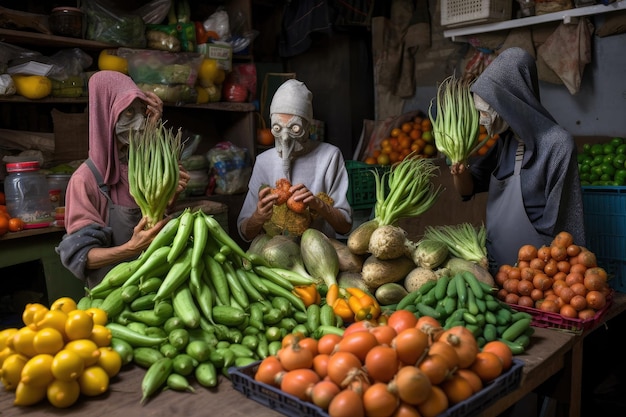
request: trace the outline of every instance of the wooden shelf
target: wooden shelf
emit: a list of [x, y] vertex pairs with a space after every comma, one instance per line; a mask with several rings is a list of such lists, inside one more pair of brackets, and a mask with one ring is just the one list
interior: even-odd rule
[[106, 48], [115, 48], [118, 46], [102, 42], [75, 38], [58, 36], [33, 32], [7, 29], [0, 28], [0, 41], [11, 43], [16, 43], [41, 47], [52, 47], [56, 48], [65, 47], [76, 47], [91, 50], [100, 50]]
[[621, 10], [626, 10], [626, 0], [621, 0], [607, 5], [601, 4], [577, 8], [546, 14], [499, 22], [444, 30], [444, 37], [451, 38], [455, 41], [462, 41], [465, 39], [456, 39], [463, 36], [497, 31], [529, 26], [543, 23], [561, 21], [568, 23], [574, 17], [587, 16], [613, 12]]

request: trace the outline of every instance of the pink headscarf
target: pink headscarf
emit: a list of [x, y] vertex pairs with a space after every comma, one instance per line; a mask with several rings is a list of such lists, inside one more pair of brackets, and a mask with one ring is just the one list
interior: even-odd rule
[[101, 173], [106, 184], [110, 186], [117, 184], [120, 180], [120, 170], [118, 153], [115, 138], [115, 126], [121, 113], [137, 98], [145, 100], [146, 96], [137, 86], [131, 78], [116, 71], [99, 71], [90, 78], [89, 85], [89, 157]]
[[[128, 182], [128, 166], [120, 164], [115, 136], [115, 126], [121, 113], [136, 99], [147, 100], [146, 96], [129, 76], [116, 71], [98, 71], [89, 79], [89, 148], [88, 155], [109, 187], [109, 193], [114, 203], [128, 207], [138, 207], [130, 193]], [[83, 163], [73, 175], [68, 186], [66, 198], [66, 230], [70, 233], [94, 223], [106, 225], [107, 219], [107, 200], [98, 189], [97, 183], [88, 167]]]

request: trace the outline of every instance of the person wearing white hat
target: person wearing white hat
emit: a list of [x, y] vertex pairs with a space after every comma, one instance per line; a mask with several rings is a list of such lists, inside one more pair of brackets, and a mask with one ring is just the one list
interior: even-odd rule
[[[271, 219], [275, 202], [278, 197], [266, 185], [274, 186], [277, 180], [285, 178], [293, 184], [290, 190], [295, 200], [301, 202], [318, 215], [316, 220], [309, 226], [320, 230], [330, 237], [348, 233], [352, 226], [352, 210], [347, 200], [348, 177], [342, 152], [336, 146], [310, 139], [310, 126], [313, 120], [312, 101], [312, 93], [302, 81], [291, 79], [283, 83], [275, 92], [270, 107], [271, 131], [275, 138], [275, 146], [259, 155], [256, 160], [248, 187], [248, 191], [238, 218], [237, 224], [240, 235], [245, 241], [250, 241], [263, 231], [263, 225]], [[325, 193], [335, 202], [331, 206], [315, 195]]]

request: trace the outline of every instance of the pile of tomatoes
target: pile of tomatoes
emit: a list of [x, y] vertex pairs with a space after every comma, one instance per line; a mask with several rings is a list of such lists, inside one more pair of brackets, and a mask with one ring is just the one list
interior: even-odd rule
[[597, 265], [596, 254], [583, 247], [575, 244], [570, 233], [563, 231], [557, 234], [549, 246], [536, 247], [532, 245], [523, 245], [518, 252], [518, 262], [514, 265], [502, 265], [494, 278], [499, 287], [498, 298], [503, 301], [552, 313], [558, 313], [567, 318], [586, 320], [594, 317], [597, 311], [605, 307], [611, 291], [606, 270]]
[[8, 213], [6, 205], [5, 194], [2, 192], [0, 192], [0, 236], [1, 236], [9, 232], [15, 232], [20, 231], [24, 229], [24, 222], [19, 218], [13, 217]]
[[260, 362], [254, 376], [255, 380], [273, 386], [306, 402], [313, 403], [334, 417], [387, 416], [413, 416], [434, 417], [456, 404], [469, 398], [513, 366], [513, 353], [507, 344], [497, 340], [487, 343], [480, 349], [473, 334], [464, 325], [443, 329], [437, 320], [428, 316], [417, 317], [407, 310], [395, 310], [382, 322], [359, 321], [347, 327], [342, 335], [326, 334], [318, 339], [294, 333], [287, 335], [282, 341], [282, 346], [276, 355], [267, 357]]

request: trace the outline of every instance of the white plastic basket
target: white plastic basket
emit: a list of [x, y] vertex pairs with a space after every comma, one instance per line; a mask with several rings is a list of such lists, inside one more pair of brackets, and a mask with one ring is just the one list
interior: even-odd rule
[[512, 4], [513, 0], [441, 0], [441, 25], [450, 27], [463, 26], [472, 24], [502, 21], [511, 19], [512, 11]]

